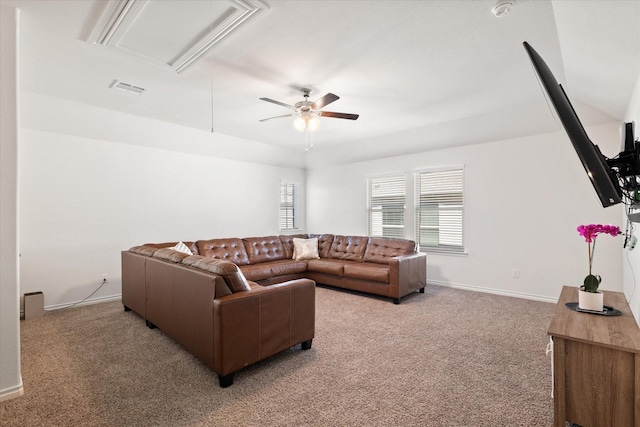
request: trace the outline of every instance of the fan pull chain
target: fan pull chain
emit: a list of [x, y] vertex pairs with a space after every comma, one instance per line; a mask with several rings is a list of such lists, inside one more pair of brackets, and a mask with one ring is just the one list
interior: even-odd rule
[[314, 145], [313, 144], [313, 133], [311, 133], [311, 137], [307, 126], [305, 126], [305, 152], [307, 152], [312, 149], [313, 149]]

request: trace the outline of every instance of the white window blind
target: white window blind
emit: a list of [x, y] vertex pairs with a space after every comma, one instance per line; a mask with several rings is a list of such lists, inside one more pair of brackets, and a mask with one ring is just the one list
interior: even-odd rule
[[463, 238], [463, 210], [464, 205], [463, 196], [463, 168], [450, 170], [440, 171], [429, 171], [421, 172], [416, 175], [416, 239], [422, 252], [441, 252], [464, 253]]
[[405, 234], [405, 201], [406, 197], [405, 180], [405, 175], [396, 175], [392, 176], [369, 178], [367, 182], [368, 206], [368, 228], [369, 236], [377, 236], [395, 238], [404, 238]]
[[290, 230], [298, 228], [297, 190], [296, 185], [291, 183], [286, 183], [282, 182], [280, 185], [280, 212], [279, 216], [280, 220], [280, 230]]

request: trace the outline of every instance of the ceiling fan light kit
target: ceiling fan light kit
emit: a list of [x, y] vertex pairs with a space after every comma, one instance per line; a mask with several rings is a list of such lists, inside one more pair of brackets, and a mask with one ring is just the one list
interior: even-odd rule
[[302, 132], [309, 131], [314, 132], [318, 127], [320, 122], [318, 118], [319, 114], [315, 112], [305, 111], [295, 118], [293, 125], [295, 129]]
[[356, 114], [319, 111], [325, 106], [339, 99], [337, 95], [329, 93], [314, 102], [308, 100], [311, 90], [307, 88], [301, 88], [304, 100], [291, 105], [268, 98], [258, 98], [261, 100], [279, 105], [294, 111], [293, 113], [289, 114], [272, 117], [259, 120], [262, 122], [277, 118], [290, 117], [295, 117], [293, 122], [294, 128], [300, 131], [314, 131], [318, 128], [320, 120], [319, 119], [320, 116], [332, 118], [338, 118], [351, 120], [355, 120], [360, 116]]

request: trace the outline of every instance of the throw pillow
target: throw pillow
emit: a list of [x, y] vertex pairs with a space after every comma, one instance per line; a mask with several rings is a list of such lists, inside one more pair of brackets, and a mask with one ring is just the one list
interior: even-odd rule
[[192, 251], [181, 241], [171, 249], [190, 255], [193, 255]]
[[318, 239], [314, 238], [308, 239], [294, 238], [293, 241], [294, 246], [293, 259], [299, 260], [312, 259], [319, 259], [318, 246]]

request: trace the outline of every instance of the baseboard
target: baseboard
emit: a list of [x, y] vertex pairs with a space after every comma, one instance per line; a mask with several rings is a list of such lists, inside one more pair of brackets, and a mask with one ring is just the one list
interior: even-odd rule
[[487, 293], [504, 296], [547, 302], [556, 304], [558, 300], [557, 298], [553, 298], [532, 294], [501, 290], [497, 289], [480, 287], [468, 285], [456, 284], [448, 282], [428, 280], [426, 284], [465, 290]]
[[9, 400], [20, 397], [24, 394], [24, 391], [22, 381], [20, 381], [20, 384], [14, 387], [2, 390], [0, 390], [0, 402], [6, 401]]
[[[88, 299], [86, 301], [61, 304], [45, 306], [44, 308], [45, 312], [59, 310], [72, 307], [73, 306], [83, 306], [112, 301], [121, 300], [122, 294], [118, 294], [116, 295], [108, 296], [96, 298]], [[24, 310], [21, 310], [20, 314], [22, 319], [24, 319]]]
[[99, 303], [109, 302], [119, 300], [121, 300], [122, 294], [118, 294], [116, 295], [88, 299], [84, 301], [80, 302], [76, 302], [46, 306], [44, 311], [54, 311], [72, 307], [73, 306], [78, 306], [76, 307], [82, 306], [91, 305]]

